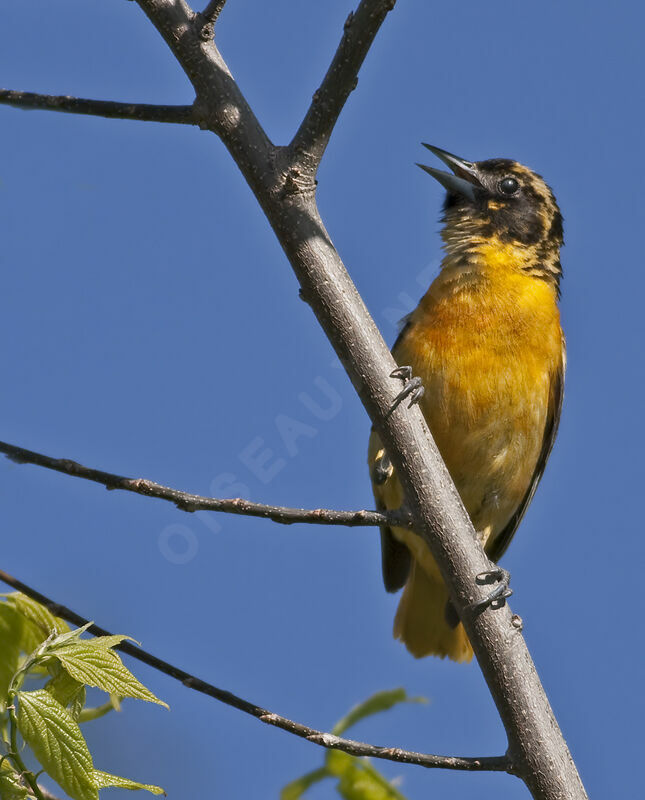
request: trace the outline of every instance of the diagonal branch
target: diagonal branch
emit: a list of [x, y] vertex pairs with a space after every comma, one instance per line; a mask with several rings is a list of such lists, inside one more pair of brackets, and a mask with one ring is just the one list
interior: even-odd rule
[[0, 104], [31, 110], [37, 109], [110, 118], [144, 121], [198, 125], [198, 120], [192, 105], [169, 105], [137, 104], [79, 98], [65, 95], [58, 96], [4, 89], [0, 89]]
[[[429, 547], [467, 633], [506, 730], [514, 773], [522, 777], [533, 797], [540, 800], [586, 800], [586, 794], [521, 633], [521, 625], [508, 607], [475, 611], [486, 590], [476, 585], [475, 576], [491, 567], [418, 407], [392, 407], [399, 387], [389, 376], [397, 366], [346, 270], [324, 226], [316, 204], [313, 174], [362, 62], [393, 0], [362, 0], [358, 10], [367, 15], [355, 30], [354, 53], [341, 47], [325, 79], [322, 92], [289, 148], [274, 147], [237, 85], [213, 40], [203, 38], [199, 20], [185, 0], [136, 0], [163, 38], [195, 88], [199, 125], [220, 136], [261, 205], [301, 285], [301, 289], [349, 375], [392, 460], [414, 522], [414, 529]], [[353, 18], [344, 35], [351, 37]], [[272, 717], [263, 721], [277, 724]]]
[[[417, 532], [429, 547], [467, 633], [506, 730], [516, 773], [523, 779], [534, 798], [541, 800], [586, 800], [586, 794], [521, 632], [521, 628], [508, 606], [475, 611], [485, 592], [474, 579], [491, 566], [418, 406], [392, 408], [399, 387], [389, 376], [397, 366], [328, 235], [316, 204], [311, 167], [322, 152], [351, 85], [344, 79], [361, 64], [376, 30], [372, 25], [356, 43], [357, 58], [347, 52], [346, 68], [330, 69], [328, 86], [335, 86], [339, 97], [329, 96], [329, 114], [312, 111], [310, 125], [304, 125], [302, 138], [286, 152], [274, 148], [234, 80], [214, 42], [200, 39], [192, 11], [184, 0], [136, 0], [160, 33], [193, 84], [204, 125], [219, 136], [230, 152], [261, 205], [301, 285], [301, 289], [344, 366], [393, 463]], [[361, 8], [372, 10], [377, 29], [391, 2], [362, 0]]]
[[108, 490], [122, 490], [171, 502], [179, 509], [188, 512], [204, 510], [270, 519], [275, 522], [283, 524], [305, 523], [355, 527], [390, 525], [411, 527], [411, 519], [404, 511], [383, 513], [378, 511], [358, 510], [347, 511], [331, 509], [302, 509], [256, 503], [240, 498], [224, 499], [200, 496], [168, 487], [143, 478], [130, 478], [87, 467], [73, 460], [54, 458], [0, 441], [0, 453], [4, 453], [15, 463], [36, 465], [71, 476], [80, 478], [104, 485]]
[[[325, 748], [341, 750], [355, 756], [366, 756], [431, 768], [472, 771], [496, 771], [513, 772], [513, 766], [509, 756], [471, 758], [424, 754], [396, 748], [377, 746], [339, 737], [304, 725], [276, 714], [202, 680], [128, 642], [122, 642], [117, 649], [182, 683], [188, 688], [204, 694], [254, 717], [265, 724], [272, 725]], [[45, 606], [54, 614], [80, 627], [89, 624], [87, 620], [69, 609], [51, 600], [7, 573], [0, 569], [0, 580]], [[96, 636], [112, 635], [107, 631], [92, 623], [87, 631]]]
[[320, 87], [314, 94], [311, 105], [291, 144], [291, 148], [306, 159], [315, 172], [323, 155], [334, 127], [349, 95], [357, 85], [359, 70], [381, 25], [389, 12], [394, 8], [396, 0], [362, 0], [356, 11], [350, 13], [345, 23], [343, 36], [335, 55]]

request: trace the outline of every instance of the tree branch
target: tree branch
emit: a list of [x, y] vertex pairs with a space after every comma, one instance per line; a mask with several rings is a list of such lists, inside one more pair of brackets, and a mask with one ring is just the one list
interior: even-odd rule
[[365, 510], [347, 511], [331, 509], [304, 509], [270, 505], [252, 502], [242, 498], [224, 499], [200, 496], [164, 486], [143, 478], [130, 478], [87, 467], [73, 460], [54, 458], [0, 441], [0, 451], [15, 463], [36, 465], [71, 476], [80, 478], [104, 485], [108, 490], [122, 490], [171, 502], [179, 509], [188, 512], [204, 510], [270, 519], [275, 522], [285, 524], [304, 523], [356, 527], [391, 525], [411, 527], [411, 517], [403, 511], [386, 513]]
[[336, 122], [349, 95], [357, 85], [359, 70], [381, 25], [389, 12], [394, 8], [396, 0], [362, 0], [355, 12], [350, 12], [344, 26], [344, 31], [340, 44], [320, 87], [314, 94], [311, 105], [290, 146], [316, 170], [321, 160]]
[[[377, 746], [339, 737], [301, 724], [265, 709], [204, 681], [128, 642], [123, 642], [115, 647], [123, 652], [180, 682], [188, 688], [204, 694], [254, 717], [264, 723], [279, 728], [322, 747], [341, 750], [355, 756], [366, 756], [431, 768], [471, 771], [498, 771], [513, 772], [513, 766], [508, 756], [471, 758], [418, 753], [397, 748]], [[52, 613], [80, 627], [87, 625], [89, 621], [67, 608], [51, 600], [4, 571], [0, 570], [0, 580], [45, 606]], [[93, 624], [86, 630], [96, 636], [111, 636], [108, 631]]]
[[202, 17], [208, 22], [214, 25], [218, 18], [226, 3], [226, 0], [210, 0], [203, 12], [201, 12]]
[[[204, 40], [197, 16], [184, 0], [136, 0], [163, 37], [196, 90], [195, 111], [201, 127], [210, 129], [222, 139], [261, 205], [301, 285], [302, 295], [310, 304], [351, 379], [395, 466], [417, 533], [423, 537], [437, 563], [458, 614], [462, 620], [506, 730], [513, 771], [523, 779], [534, 798], [541, 800], [586, 800], [586, 794], [518, 626], [508, 606], [476, 612], [472, 604], [482, 600], [486, 590], [476, 585], [475, 576], [491, 567], [446, 468], [441, 459], [418, 406], [391, 408], [400, 385], [390, 378], [395, 363], [333, 245], [317, 210], [313, 174], [360, 66], [391, 3], [385, 0], [362, 0], [359, 9], [369, 15], [364, 29], [359, 24], [353, 52], [337, 53], [324, 82], [323, 103], [310, 109], [293, 144], [287, 148], [274, 147], [239, 89], [212, 39]], [[344, 34], [350, 37], [354, 19]]]
[[[541, 800], [584, 800], [588, 799], [521, 633], [508, 604], [499, 609], [473, 610], [487, 590], [477, 585], [475, 577], [491, 566], [419, 409], [402, 404], [392, 411], [399, 384], [389, 376], [397, 366], [335, 249], [318, 212], [310, 164], [322, 150], [349, 90], [345, 81], [329, 78], [340, 94], [335, 101], [330, 97], [329, 111], [303, 140], [303, 157], [298, 157], [299, 146], [278, 150], [271, 143], [239, 89], [213, 41], [203, 41], [194, 27], [194, 15], [184, 0], [136, 0], [167, 43], [195, 88], [202, 123], [222, 139], [258, 199], [300, 282], [303, 296], [312, 308], [353, 383], [392, 460], [414, 522], [414, 530], [423, 537], [437, 563], [458, 614], [462, 620], [506, 730], [514, 767], [533, 795]], [[360, 64], [373, 38], [369, 33], [356, 44], [360, 54], [355, 60], [347, 53], [347, 69], [335, 73], [344, 77]], [[363, 0], [361, 8], [387, 10], [384, 2]], [[307, 141], [312, 143], [309, 157]]]
[[0, 89], [0, 104], [31, 110], [37, 109], [110, 118], [181, 124], [198, 124], [193, 105], [168, 105], [136, 104], [78, 98], [70, 96], [58, 96], [4, 89]]

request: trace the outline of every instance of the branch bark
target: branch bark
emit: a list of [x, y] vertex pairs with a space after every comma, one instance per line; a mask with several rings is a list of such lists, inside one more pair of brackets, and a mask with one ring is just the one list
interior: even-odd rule
[[214, 42], [203, 38], [203, 17], [195, 14], [183, 0], [136, 0], [179, 61], [196, 92], [195, 111], [200, 126], [220, 136], [258, 199], [300, 282], [303, 296], [310, 304], [347, 371], [394, 464], [404, 489], [414, 528], [431, 549], [465, 627], [509, 737], [509, 755], [515, 772], [523, 779], [534, 797], [543, 800], [585, 800], [586, 794], [523, 639], [520, 625], [508, 606], [475, 613], [471, 606], [482, 599], [484, 590], [476, 585], [475, 576], [491, 568], [419, 409], [402, 404], [390, 412], [399, 386], [389, 377], [396, 365], [345, 269], [320, 218], [315, 199], [315, 173], [338, 116], [356, 80], [358, 70], [382, 22], [393, 5], [392, 0], [362, 0], [341, 41], [341, 45], [291, 147], [274, 147], [241, 93]]
[[109, 490], [122, 490], [174, 503], [178, 509], [188, 512], [204, 510], [265, 518], [281, 524], [305, 523], [352, 527], [390, 525], [411, 527], [412, 523], [409, 515], [402, 511], [385, 513], [365, 510], [347, 511], [321, 508], [315, 509], [292, 508], [251, 502], [242, 498], [223, 499], [196, 495], [168, 487], [143, 478], [130, 478], [90, 468], [70, 459], [57, 459], [0, 441], [0, 453], [5, 453], [14, 463], [35, 465], [71, 476], [80, 478], [104, 485]]
[[[279, 728], [322, 747], [341, 750], [355, 756], [366, 756], [431, 768], [440, 768], [467, 771], [498, 771], [513, 772], [513, 764], [508, 756], [470, 758], [419, 753], [398, 748], [377, 746], [344, 738], [306, 726], [265, 709], [202, 680], [126, 641], [115, 647], [121, 651], [180, 682], [188, 688], [204, 694], [254, 717], [264, 723]], [[64, 606], [57, 603], [0, 569], [0, 580], [45, 606], [51, 613], [80, 627], [88, 625], [89, 621]], [[108, 631], [91, 623], [86, 630], [96, 636], [111, 636]]]
[[0, 89], [0, 103], [27, 110], [46, 110], [108, 118], [181, 124], [198, 124], [193, 105], [170, 105], [136, 104], [80, 98], [62, 95], [59, 96], [5, 89]]
[[224, 7], [227, 0], [210, 0], [210, 1], [202, 13], [203, 18], [212, 24], [215, 23]]
[[350, 93], [356, 88], [358, 81], [358, 73], [376, 35], [390, 10], [394, 8], [396, 0], [363, 0], [355, 12], [351, 12], [345, 22], [343, 35], [340, 44], [320, 87], [314, 94], [311, 105], [291, 143], [291, 147], [301, 161], [309, 162], [310, 167], [317, 168], [323, 155], [334, 127]]

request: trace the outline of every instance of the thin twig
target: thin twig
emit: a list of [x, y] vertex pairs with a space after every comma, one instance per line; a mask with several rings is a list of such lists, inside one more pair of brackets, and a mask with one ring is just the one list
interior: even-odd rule
[[199, 124], [192, 105], [163, 105], [126, 103], [79, 98], [65, 95], [58, 96], [4, 89], [0, 89], [0, 104], [31, 110], [38, 109], [111, 118], [182, 124]]
[[108, 490], [122, 490], [171, 502], [179, 509], [188, 512], [204, 510], [265, 518], [281, 524], [304, 523], [356, 527], [391, 525], [410, 528], [411, 522], [409, 515], [402, 511], [385, 513], [369, 510], [301, 509], [256, 503], [242, 498], [224, 499], [201, 496], [164, 486], [143, 478], [130, 478], [86, 467], [74, 460], [54, 458], [0, 441], [0, 453], [6, 454], [13, 462], [23, 464], [28, 463], [104, 485]]
[[394, 7], [396, 0], [362, 0], [356, 11], [350, 13], [345, 23], [343, 35], [340, 44], [321, 85], [314, 94], [311, 105], [291, 144], [299, 154], [307, 157], [310, 166], [316, 169], [323, 155], [334, 127], [348, 97], [358, 83], [358, 73], [375, 37], [387, 15]]
[[[123, 642], [116, 647], [123, 652], [182, 683], [186, 687], [202, 693], [254, 717], [264, 723], [279, 728], [325, 748], [337, 749], [356, 756], [366, 756], [431, 768], [472, 771], [494, 771], [513, 772], [511, 760], [506, 756], [471, 758], [418, 753], [397, 748], [376, 746], [343, 738], [300, 724], [247, 701], [225, 690], [220, 689], [162, 660], [129, 642]], [[69, 609], [53, 601], [0, 569], [0, 580], [47, 607], [50, 612], [80, 627], [87, 625], [88, 621]], [[92, 634], [98, 636], [112, 635], [107, 631], [93, 624], [87, 630]]]
[[226, 0], [210, 0], [207, 6], [201, 14], [203, 18], [212, 24], [216, 22], [225, 5]]

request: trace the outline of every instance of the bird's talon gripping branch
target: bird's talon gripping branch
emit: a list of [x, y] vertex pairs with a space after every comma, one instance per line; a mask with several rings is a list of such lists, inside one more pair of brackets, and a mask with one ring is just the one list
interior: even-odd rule
[[412, 368], [409, 366], [403, 366], [397, 368], [390, 373], [390, 377], [401, 379], [404, 383], [404, 387], [395, 398], [390, 409], [391, 414], [405, 398], [409, 397], [408, 409], [419, 402], [425, 391], [421, 378], [417, 377], [412, 377]]
[[509, 586], [510, 582], [510, 573], [506, 570], [500, 567], [480, 573], [476, 576], [475, 580], [478, 585], [486, 585], [497, 582], [497, 586], [484, 598], [471, 604], [468, 608], [473, 611], [482, 611], [489, 607], [496, 609], [503, 607], [506, 603], [506, 599], [512, 595], [513, 593]]
[[409, 380], [412, 376], [412, 366], [400, 366], [393, 370], [390, 374], [390, 378], [398, 378], [404, 381]]

